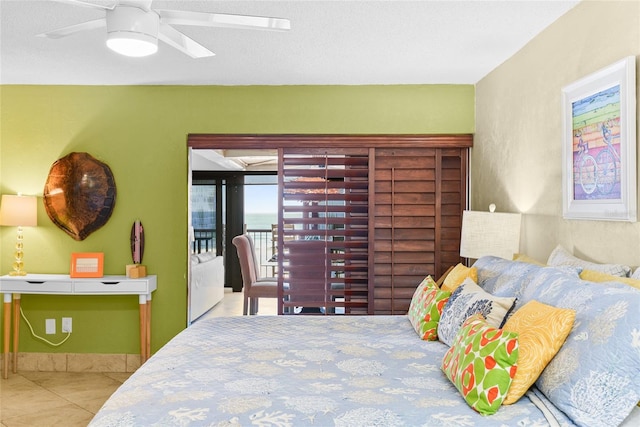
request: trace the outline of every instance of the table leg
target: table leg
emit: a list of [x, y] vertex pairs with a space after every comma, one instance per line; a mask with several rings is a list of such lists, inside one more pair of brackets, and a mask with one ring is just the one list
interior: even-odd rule
[[151, 339], [151, 294], [149, 294], [147, 300], [147, 313], [146, 322], [147, 320], [146, 329], [146, 357], [147, 361], [150, 357]]
[[9, 362], [9, 348], [10, 342], [11, 320], [11, 306], [12, 294], [6, 292], [3, 297], [3, 332], [4, 336], [3, 343], [3, 363], [2, 374], [4, 379], [8, 378]]
[[19, 337], [20, 316], [21, 296], [20, 294], [14, 294], [13, 299], [13, 358], [13, 373], [17, 373], [18, 367], [18, 359]]
[[146, 348], [147, 316], [147, 299], [146, 295], [139, 295], [139, 306], [140, 328], [140, 351], [141, 365], [146, 361]]

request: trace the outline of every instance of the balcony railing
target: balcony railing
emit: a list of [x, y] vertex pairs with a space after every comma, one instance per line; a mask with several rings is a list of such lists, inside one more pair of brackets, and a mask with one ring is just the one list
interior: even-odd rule
[[265, 277], [276, 277], [277, 264], [273, 258], [277, 250], [277, 243], [274, 239], [273, 233], [271, 229], [248, 229], [247, 232], [252, 238], [254, 242], [257, 258], [260, 265], [260, 276]]
[[207, 252], [216, 250], [215, 237], [215, 229], [194, 229], [194, 240], [192, 244], [192, 253], [196, 253]]
[[[276, 242], [274, 239], [272, 229], [248, 229], [247, 232], [253, 239], [255, 245], [256, 255], [261, 268], [259, 272], [261, 277], [275, 277], [276, 274], [277, 264], [272, 258], [276, 250]], [[195, 240], [192, 244], [192, 253], [210, 252], [209, 251], [215, 252], [216, 248], [216, 241], [215, 230], [208, 229], [204, 230], [194, 230], [194, 236]]]

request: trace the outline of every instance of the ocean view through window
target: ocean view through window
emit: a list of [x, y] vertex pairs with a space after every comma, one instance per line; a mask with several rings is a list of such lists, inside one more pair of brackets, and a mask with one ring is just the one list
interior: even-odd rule
[[272, 175], [268, 176], [245, 176], [244, 201], [244, 210], [245, 216], [244, 221], [248, 230], [271, 230], [272, 224], [277, 224], [278, 214], [278, 188], [276, 182], [277, 176]]
[[260, 264], [260, 275], [264, 277], [274, 277], [276, 269], [272, 258], [276, 252], [276, 244], [274, 240], [273, 227], [278, 223], [278, 195], [277, 176], [271, 175], [269, 176], [246, 176], [244, 190], [244, 221], [247, 231], [251, 236], [254, 242], [257, 257]]

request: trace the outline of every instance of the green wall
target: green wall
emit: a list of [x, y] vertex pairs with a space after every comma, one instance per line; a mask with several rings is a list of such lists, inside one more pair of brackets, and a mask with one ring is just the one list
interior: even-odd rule
[[[433, 134], [474, 133], [474, 87], [470, 85], [406, 86], [244, 86], [240, 87], [194, 86], [0, 86], [0, 193], [39, 195], [38, 228], [25, 228], [25, 269], [31, 273], [68, 273], [71, 252], [105, 252], [105, 274], [124, 274], [124, 265], [130, 263], [129, 234], [132, 222], [139, 217], [145, 226], [146, 247], [143, 261], [150, 274], [158, 274], [158, 289], [153, 295], [152, 352], [156, 350], [186, 326], [187, 222], [187, 133], [226, 133]], [[138, 328], [138, 302], [136, 297], [102, 296], [52, 297], [24, 295], [21, 304], [37, 332], [44, 334], [44, 318], [56, 318], [59, 330], [61, 317], [73, 317], [73, 335], [64, 345], [54, 348], [32, 338], [24, 322], [21, 326], [20, 352], [135, 353], [139, 351]], [[110, 222], [81, 242], [77, 242], [56, 227], [48, 218], [41, 201], [45, 180], [53, 162], [73, 151], [88, 153], [111, 166], [117, 185], [117, 203]], [[14, 227], [0, 227], [0, 272], [9, 272], [16, 231]], [[45, 336], [59, 342], [62, 334]]]

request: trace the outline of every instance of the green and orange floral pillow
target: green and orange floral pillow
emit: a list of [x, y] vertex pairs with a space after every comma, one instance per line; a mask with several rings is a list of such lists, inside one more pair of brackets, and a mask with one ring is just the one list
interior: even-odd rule
[[519, 353], [518, 334], [489, 326], [481, 314], [477, 314], [468, 318], [463, 324], [456, 337], [452, 346], [444, 356], [441, 367], [444, 373], [456, 387], [470, 406], [482, 415], [491, 415], [498, 411], [509, 390], [517, 369], [517, 362]]
[[438, 339], [437, 332], [437, 328], [443, 308], [452, 293], [441, 290], [431, 276], [427, 276], [418, 286], [415, 291], [412, 298], [408, 313], [409, 320], [421, 339], [432, 341]]

